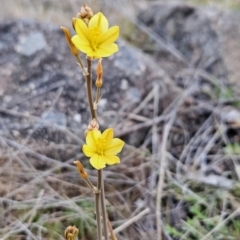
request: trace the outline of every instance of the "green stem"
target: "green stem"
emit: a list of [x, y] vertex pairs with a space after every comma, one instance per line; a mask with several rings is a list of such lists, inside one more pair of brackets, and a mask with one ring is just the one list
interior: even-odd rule
[[87, 89], [88, 101], [91, 114], [92, 119], [95, 118], [96, 118], [96, 114], [94, 110], [93, 100], [92, 93], [92, 60], [88, 58], [87, 57], [88, 69], [88, 75], [85, 76], [86, 78]]
[[101, 189], [100, 193], [101, 199], [101, 207], [103, 219], [103, 228], [105, 239], [106, 240], [108, 240], [109, 239], [108, 234], [107, 216], [106, 210], [105, 199], [104, 183], [102, 173], [102, 169], [100, 170], [98, 170], [100, 176], [101, 184]]

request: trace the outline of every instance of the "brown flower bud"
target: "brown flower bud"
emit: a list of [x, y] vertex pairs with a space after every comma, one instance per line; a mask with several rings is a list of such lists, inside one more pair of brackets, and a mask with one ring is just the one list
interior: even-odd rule
[[75, 240], [76, 236], [77, 237], [79, 230], [74, 226], [68, 226], [65, 231], [64, 234], [66, 240]]
[[88, 6], [85, 4], [81, 7], [80, 11], [81, 12], [77, 14], [77, 18], [78, 17], [82, 19], [85, 19], [86, 18], [90, 20], [93, 15], [94, 15], [92, 9]]
[[71, 52], [74, 56], [77, 56], [78, 54], [78, 50], [72, 42], [71, 40], [71, 36], [69, 30], [67, 29], [68, 28], [62, 27], [61, 28], [63, 31], [67, 42]]
[[96, 75], [97, 73], [97, 78], [95, 83], [96, 87], [101, 88], [103, 83], [102, 77], [103, 75], [102, 59], [101, 57], [98, 61]]
[[78, 171], [80, 175], [83, 179], [87, 179], [88, 178], [88, 174], [87, 173], [84, 169], [80, 161], [74, 161], [75, 165], [76, 164]]
[[99, 125], [95, 118], [93, 119], [92, 119], [87, 128], [85, 132], [85, 135], [87, 135], [87, 133], [93, 130], [99, 130]]
[[78, 12], [76, 17], [82, 19], [87, 25], [89, 21], [92, 17], [94, 15], [92, 9], [85, 4], [81, 7], [79, 14]]

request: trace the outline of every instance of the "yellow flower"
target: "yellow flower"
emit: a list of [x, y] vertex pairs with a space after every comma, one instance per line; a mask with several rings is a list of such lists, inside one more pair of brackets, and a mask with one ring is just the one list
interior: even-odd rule
[[82, 19], [76, 19], [74, 25], [77, 35], [72, 37], [72, 41], [77, 48], [82, 52], [87, 54], [88, 57], [95, 58], [107, 57], [118, 51], [118, 46], [114, 43], [117, 39], [119, 35], [119, 26], [114, 26], [108, 29], [108, 21], [104, 15], [100, 12], [92, 17], [89, 22], [87, 26]]
[[89, 132], [88, 133], [86, 139], [86, 144], [84, 144], [82, 149], [84, 153], [87, 157], [90, 157], [90, 162], [93, 167], [98, 170], [103, 168], [107, 165], [105, 164], [111, 165], [115, 164], [120, 163], [120, 160], [118, 156], [115, 156], [122, 150], [124, 143], [123, 141], [117, 138], [113, 138], [114, 134], [114, 132], [112, 128], [110, 128], [105, 130], [102, 134], [99, 130], [93, 130]]

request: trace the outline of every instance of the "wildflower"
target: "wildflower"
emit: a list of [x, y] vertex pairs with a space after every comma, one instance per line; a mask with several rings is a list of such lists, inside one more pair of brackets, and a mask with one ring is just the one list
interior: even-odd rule
[[115, 156], [122, 150], [124, 143], [123, 141], [117, 138], [113, 138], [114, 134], [114, 132], [112, 128], [110, 128], [105, 130], [102, 134], [99, 130], [93, 130], [88, 133], [86, 139], [86, 144], [84, 144], [82, 149], [84, 153], [87, 157], [90, 157], [90, 162], [93, 167], [98, 170], [103, 168], [107, 165], [105, 164], [111, 165], [115, 164], [120, 163], [120, 160], [118, 156]]
[[82, 52], [86, 53], [88, 57], [98, 59], [96, 58], [107, 57], [118, 51], [118, 46], [114, 43], [119, 35], [119, 26], [114, 26], [108, 29], [108, 21], [104, 15], [100, 12], [92, 17], [87, 25], [83, 20], [78, 18], [74, 20], [74, 28], [77, 34], [72, 37], [72, 41], [77, 48]]

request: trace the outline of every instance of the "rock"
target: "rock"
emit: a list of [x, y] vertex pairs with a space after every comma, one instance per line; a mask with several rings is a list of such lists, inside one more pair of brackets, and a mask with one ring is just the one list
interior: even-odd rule
[[15, 49], [18, 53], [23, 55], [29, 57], [34, 54], [38, 51], [45, 49], [47, 45], [46, 41], [42, 32], [34, 32], [27, 35], [20, 36], [18, 41], [19, 41], [15, 48]]
[[136, 103], [140, 102], [141, 98], [141, 94], [139, 90], [136, 88], [132, 87], [128, 89], [127, 94], [127, 100], [130, 100], [128, 101], [132, 103]]
[[81, 121], [81, 114], [76, 114], [73, 116], [73, 120], [76, 122], [80, 123]]
[[121, 81], [121, 85], [120, 86], [121, 90], [127, 90], [129, 85], [127, 80], [126, 79], [122, 79]]
[[65, 114], [61, 113], [62, 112], [52, 111], [46, 111], [45, 113], [44, 111], [41, 117], [44, 121], [47, 121], [53, 124], [55, 124], [61, 126], [66, 127], [67, 120]]
[[[6, 101], [0, 101], [0, 106], [9, 109], [15, 107], [19, 113], [28, 111], [30, 115], [39, 116], [44, 120], [59, 126], [68, 126], [76, 134], [83, 138], [86, 126], [89, 122], [90, 116], [89, 112], [85, 86], [85, 80], [74, 58], [71, 54], [60, 27], [28, 20], [21, 20], [7, 23], [0, 23], [0, 46], [2, 46], [0, 52], [0, 62], [1, 68], [5, 70], [0, 72], [0, 79], [6, 79], [6, 84], [4, 81], [4, 93], [2, 97]], [[117, 115], [120, 109], [124, 109], [125, 113], [132, 112], [142, 99], [152, 88], [152, 81], [157, 78], [164, 83], [163, 78], [165, 77], [164, 72], [160, 68], [156, 70], [154, 66], [154, 62], [150, 59], [138, 49], [131, 46], [123, 40], [119, 38], [118, 43], [120, 51], [109, 58], [104, 58], [102, 63], [104, 68], [103, 85], [101, 92], [102, 98], [99, 104], [99, 120], [101, 117], [103, 125], [102, 129], [112, 126], [114, 119]], [[31, 132], [31, 128], [35, 127], [34, 121], [30, 123], [28, 127], [24, 127], [28, 119], [21, 119], [13, 118], [8, 115], [4, 115], [2, 121], [7, 123], [12, 122], [8, 126], [9, 130], [13, 130], [16, 125], [20, 126], [18, 130], [23, 135], [27, 132]], [[50, 125], [42, 126], [33, 137], [48, 139], [57, 139], [58, 135], [47, 130]], [[94, 66], [96, 66], [96, 62], [93, 63], [93, 74], [95, 74]], [[118, 116], [118, 121], [122, 122], [122, 117]], [[50, 137], [45, 136], [50, 133], [55, 136]], [[49, 112], [49, 110], [53, 105], [53, 109]], [[146, 110], [147, 117], [149, 110]], [[62, 137], [60, 141], [65, 141]]]
[[[157, 45], [154, 54], [157, 61], [170, 75], [175, 76], [178, 72], [185, 68], [200, 68], [219, 77], [225, 77], [227, 73], [224, 61], [223, 60], [221, 44], [219, 40], [219, 36], [213, 28], [205, 8], [199, 8], [182, 4], [159, 4], [142, 11], [138, 16], [140, 20], [148, 26], [164, 40], [165, 45]], [[175, 57], [179, 53], [182, 57]], [[171, 50], [169, 46], [173, 47]]]

